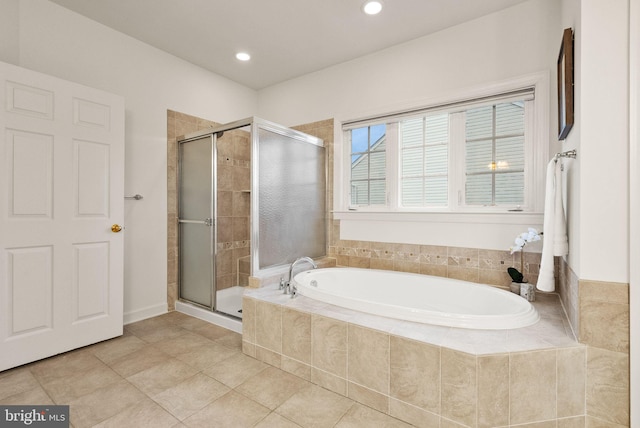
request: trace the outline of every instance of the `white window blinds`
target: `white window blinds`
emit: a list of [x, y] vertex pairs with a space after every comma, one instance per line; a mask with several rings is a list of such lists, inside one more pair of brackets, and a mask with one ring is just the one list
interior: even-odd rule
[[467, 205], [520, 205], [524, 203], [524, 168], [525, 138], [524, 134], [525, 104], [522, 100], [470, 109], [465, 112], [465, 201]]
[[435, 206], [446, 206], [448, 201], [448, 156], [449, 134], [449, 117], [447, 113], [400, 121], [401, 169], [401, 204], [406, 207]]

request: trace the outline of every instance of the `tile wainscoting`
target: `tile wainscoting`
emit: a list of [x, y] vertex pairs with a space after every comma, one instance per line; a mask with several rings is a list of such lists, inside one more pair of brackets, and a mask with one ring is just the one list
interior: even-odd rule
[[[329, 256], [336, 258], [338, 266], [380, 269], [432, 275], [488, 284], [508, 289], [511, 279], [507, 272], [507, 268], [514, 267], [520, 270], [520, 253], [512, 254], [508, 251], [412, 244], [341, 240], [336, 238], [330, 243]], [[541, 253], [525, 252], [522, 270], [526, 280], [534, 285], [537, 281], [541, 257]], [[333, 220], [331, 237], [340, 237], [340, 220]]]

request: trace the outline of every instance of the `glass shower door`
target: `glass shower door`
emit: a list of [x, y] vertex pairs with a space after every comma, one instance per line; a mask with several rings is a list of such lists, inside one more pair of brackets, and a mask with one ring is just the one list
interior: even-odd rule
[[252, 266], [255, 274], [262, 270], [289, 264], [299, 257], [304, 256], [318, 258], [326, 255], [326, 180], [325, 149], [321, 139], [269, 122], [255, 118], [254, 122], [253, 143], [253, 156], [257, 158], [253, 163], [253, 187], [258, 190], [252, 194], [253, 221], [258, 224], [258, 228], [254, 228], [252, 239]]
[[214, 280], [215, 276], [215, 230], [214, 223], [215, 201], [213, 195], [215, 184], [214, 167], [215, 163], [214, 142], [214, 135], [209, 135], [199, 138], [180, 142], [179, 149], [179, 217], [179, 290], [180, 298], [213, 310], [215, 306]]
[[299, 256], [320, 257], [326, 255], [326, 180], [325, 149], [321, 139], [257, 118], [248, 118], [189, 135], [179, 142], [179, 299], [199, 305], [209, 310], [242, 319], [242, 296], [251, 276], [259, 276], [262, 271], [287, 266]]

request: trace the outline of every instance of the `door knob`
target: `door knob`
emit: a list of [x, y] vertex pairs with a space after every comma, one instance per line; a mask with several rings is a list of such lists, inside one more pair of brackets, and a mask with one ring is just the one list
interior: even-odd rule
[[111, 231], [115, 233], [116, 233], [120, 232], [123, 228], [123, 227], [117, 224], [113, 224], [111, 227]]

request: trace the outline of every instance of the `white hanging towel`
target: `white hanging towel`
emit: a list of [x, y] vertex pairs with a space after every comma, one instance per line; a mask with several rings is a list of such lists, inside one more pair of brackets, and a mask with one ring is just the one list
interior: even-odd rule
[[554, 256], [563, 256], [568, 254], [568, 241], [566, 231], [566, 223], [563, 205], [562, 190], [562, 178], [561, 163], [554, 157], [549, 163], [547, 168], [543, 234], [543, 244], [540, 269], [537, 286], [538, 289], [545, 292], [552, 292], [555, 290], [554, 267]]

